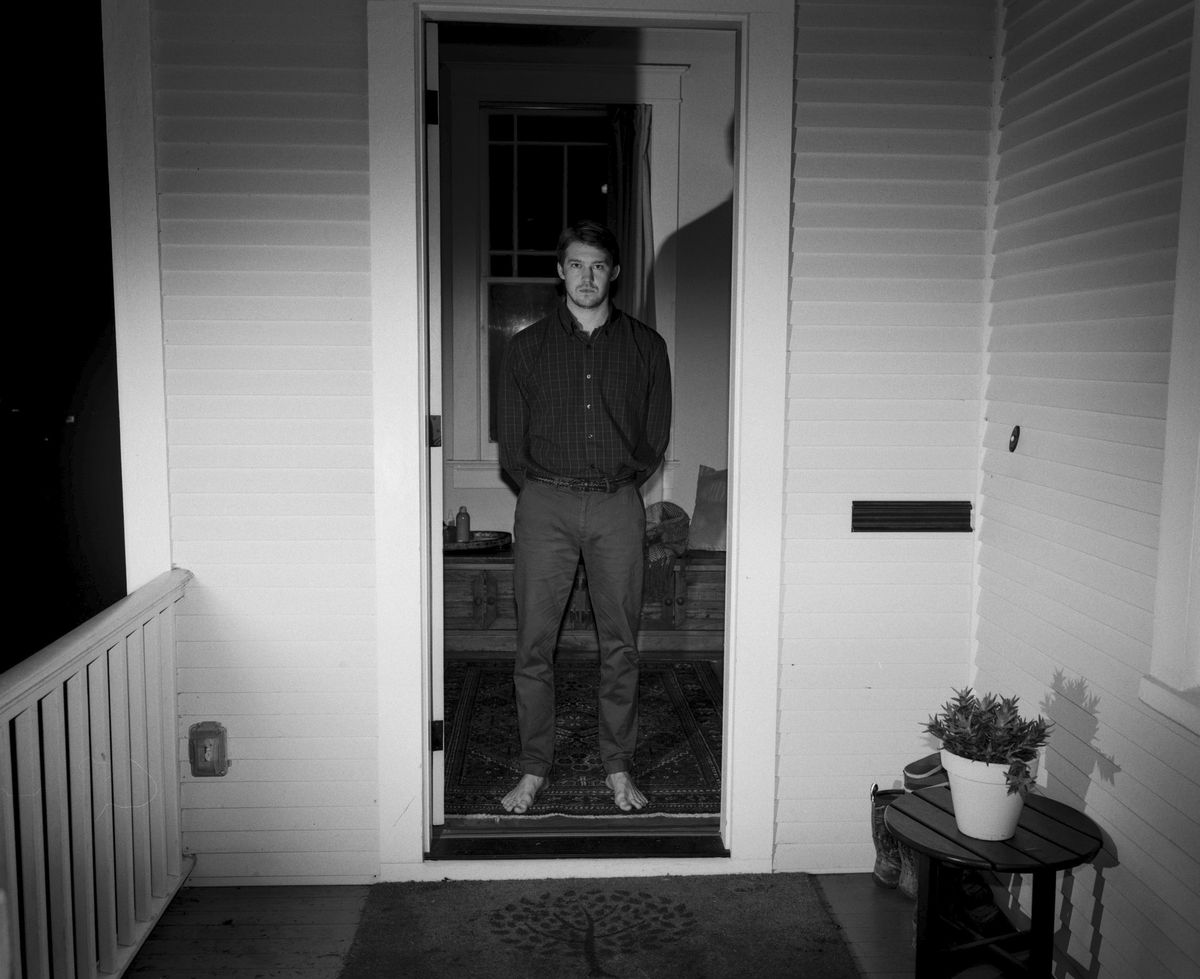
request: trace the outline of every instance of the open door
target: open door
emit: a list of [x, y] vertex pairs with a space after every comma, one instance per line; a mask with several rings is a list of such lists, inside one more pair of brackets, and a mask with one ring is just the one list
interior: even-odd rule
[[[572, 216], [605, 216], [610, 194], [650, 212], [642, 227], [653, 247], [642, 251], [650, 300], [639, 314], [664, 336], [673, 361], [679, 419], [665, 466], [641, 492], [648, 506], [669, 507], [668, 493], [693, 508], [700, 465], [723, 469], [727, 454], [732, 218], [735, 35], [685, 31], [648, 33], [630, 28], [589, 29], [449, 21], [425, 35], [427, 91], [439, 88], [440, 160], [435, 154], [435, 129], [425, 122], [431, 289], [438, 257], [444, 286], [436, 325], [430, 300], [430, 349], [441, 343], [440, 374], [431, 362], [430, 390], [439, 382], [445, 399], [443, 469], [429, 489], [445, 515], [466, 504], [475, 530], [510, 532], [515, 495], [500, 471], [492, 423], [491, 382], [504, 341], [558, 303], [553, 250], [559, 230]], [[499, 663], [516, 648], [511, 553], [444, 553], [433, 534], [434, 565], [443, 571], [440, 632], [435, 629], [434, 717], [447, 719], [444, 754], [436, 755], [432, 854], [440, 859], [477, 851], [484, 836], [497, 855], [517, 856], [533, 825], [555, 833], [559, 845], [586, 837], [589, 856], [629, 849], [629, 839], [670, 830], [671, 846], [655, 844], [656, 855], [726, 855], [719, 842], [725, 571], [723, 552], [665, 564], [638, 642], [656, 661], [654, 705], [688, 736], [689, 752], [670, 752], [666, 735], [657, 735], [659, 792], [654, 812], [623, 821], [585, 796], [560, 798], [537, 824], [493, 812], [505, 788], [494, 771], [508, 749], [494, 725], [470, 726], [471, 717], [489, 717], [501, 698]], [[583, 660], [595, 639], [585, 586], [576, 585], [558, 647], [564, 660]], [[614, 134], [635, 108], [644, 110], [637, 125], [649, 169], [643, 186], [614, 167]], [[699, 774], [694, 786], [680, 786], [685, 755]], [[440, 59], [439, 79], [431, 77], [433, 59]], [[677, 346], [676, 321], [687, 322]], [[439, 177], [441, 208], [433, 211]]]
[[434, 22], [425, 22], [425, 99], [424, 104], [426, 189], [427, 273], [425, 284], [428, 340], [427, 344], [429, 489], [431, 605], [435, 611], [430, 646], [430, 734], [431, 822], [434, 827], [443, 825], [445, 816], [444, 685], [444, 633], [438, 612], [443, 604], [444, 583], [442, 554], [443, 526], [442, 504], [444, 483], [442, 421], [442, 365], [441, 198], [440, 141], [438, 126], [438, 25]]

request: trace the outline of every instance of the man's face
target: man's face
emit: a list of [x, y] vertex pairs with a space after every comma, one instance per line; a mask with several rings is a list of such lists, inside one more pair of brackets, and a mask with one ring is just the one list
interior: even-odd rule
[[598, 247], [579, 242], [572, 242], [567, 248], [562, 262], [558, 264], [558, 274], [563, 281], [568, 300], [581, 309], [591, 309], [603, 306], [608, 300], [611, 282], [619, 275], [619, 266], [613, 266], [606, 251]]

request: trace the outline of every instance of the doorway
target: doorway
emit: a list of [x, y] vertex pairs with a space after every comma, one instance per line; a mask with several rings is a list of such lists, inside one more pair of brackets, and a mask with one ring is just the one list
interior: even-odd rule
[[[515, 495], [499, 470], [491, 420], [490, 380], [504, 339], [554, 305], [553, 245], [559, 229], [583, 208], [603, 207], [607, 173], [594, 165], [614, 108], [634, 104], [649, 106], [654, 253], [646, 299], [637, 312], [669, 342], [675, 383], [675, 423], [667, 461], [643, 492], [654, 526], [685, 522], [677, 553], [662, 561], [648, 594], [639, 643], [654, 702], [676, 702], [700, 757], [693, 760], [697, 774], [716, 756], [698, 805], [662, 806], [637, 818], [602, 818], [571, 792], [537, 820], [536, 836], [585, 853], [622, 853], [657, 838], [662, 852], [728, 854], [720, 841], [721, 711], [725, 645], [725, 501], [705, 500], [704, 510], [717, 522], [689, 549], [686, 525], [728, 467], [731, 290], [733, 242], [735, 39], [734, 32], [452, 23], [438, 25], [439, 278], [441, 318], [442, 516], [448, 521], [462, 506], [498, 546], [442, 553], [443, 609], [442, 664], [434, 663], [445, 713], [443, 793], [434, 805], [434, 855], [519, 854], [530, 844], [530, 817], [503, 817], [494, 797], [489, 811], [475, 813], [480, 781], [490, 771], [503, 782], [515, 777], [502, 769], [509, 745], [472, 741], [472, 730], [465, 702], [478, 712], [494, 711], [511, 669], [515, 620], [511, 597], [511, 558], [502, 540], [511, 530]], [[587, 660], [594, 641], [582, 577], [568, 606], [559, 646], [563, 674]], [[521, 198], [528, 186], [561, 200], [562, 211], [546, 215]], [[475, 761], [475, 771], [463, 773], [463, 758]]]
[[[428, 861], [442, 750], [436, 750], [441, 701], [432, 699], [431, 650], [441, 642], [441, 553], [429, 546], [442, 514], [441, 465], [431, 466], [436, 438], [428, 417], [434, 383], [428, 346], [430, 256], [426, 249], [427, 208], [424, 26], [428, 19], [566, 20], [578, 24], [612, 24], [615, 18], [577, 0], [535, 0], [499, 15], [495, 6], [403, 0], [368, 0], [369, 188], [374, 453], [376, 606], [379, 853], [381, 880], [472, 877], [483, 870], [478, 861]], [[657, 0], [620, 21], [728, 31], [736, 36], [733, 332], [730, 379], [726, 658], [721, 838], [731, 855], [722, 872], [768, 872], [773, 868], [780, 783], [776, 762], [781, 724], [779, 678], [788, 384], [786, 373], [794, 88], [795, 8], [791, 0]], [[594, 876], [630, 866], [593, 861], [513, 861], [498, 869], [503, 876]], [[713, 862], [647, 858], [637, 864], [637, 873], [711, 872]]]

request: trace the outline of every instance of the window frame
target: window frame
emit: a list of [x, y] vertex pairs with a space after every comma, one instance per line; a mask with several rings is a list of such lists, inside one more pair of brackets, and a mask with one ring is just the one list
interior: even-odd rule
[[[1151, 708], [1200, 735], [1200, 546], [1200, 331], [1200, 167], [1200, 33], [1192, 33], [1190, 89], [1179, 220], [1172, 338], [1168, 387], [1162, 498], [1153, 637], [1150, 670], [1140, 683], [1139, 698]], [[1200, 10], [1195, 17], [1200, 31]]]

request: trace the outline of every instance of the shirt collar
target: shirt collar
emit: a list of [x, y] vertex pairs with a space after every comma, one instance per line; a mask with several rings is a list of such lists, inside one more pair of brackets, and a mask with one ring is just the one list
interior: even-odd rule
[[[560, 303], [558, 309], [560, 326], [566, 334], [573, 335], [577, 330], [581, 333], [585, 332], [569, 309], [564, 298]], [[592, 338], [598, 336], [603, 332], [621, 316], [621, 311], [610, 301], [609, 316], [607, 320], [591, 334]]]

